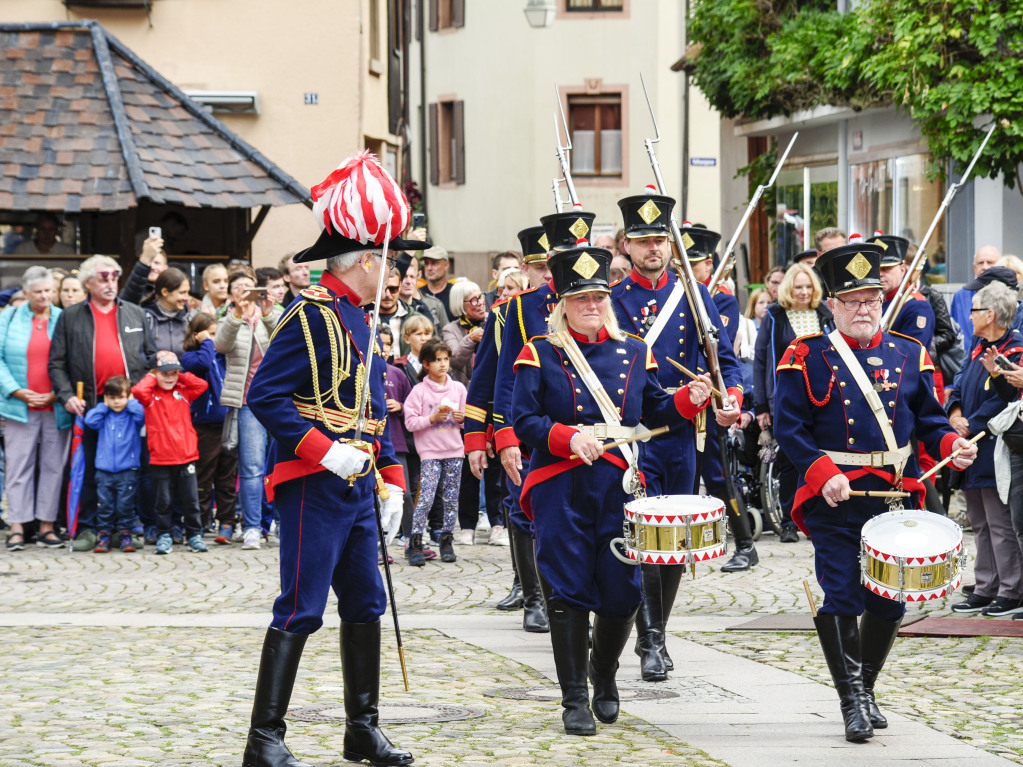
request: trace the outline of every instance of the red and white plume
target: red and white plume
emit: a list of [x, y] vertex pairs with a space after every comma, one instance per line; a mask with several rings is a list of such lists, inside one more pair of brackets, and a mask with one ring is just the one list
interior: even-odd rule
[[397, 237], [407, 228], [410, 218], [410, 207], [405, 196], [397, 183], [379, 163], [376, 157], [369, 151], [362, 151], [348, 158], [322, 182], [310, 190], [314, 202], [313, 211], [321, 227], [363, 244], [381, 245], [385, 239], [387, 220], [391, 219], [391, 238]]

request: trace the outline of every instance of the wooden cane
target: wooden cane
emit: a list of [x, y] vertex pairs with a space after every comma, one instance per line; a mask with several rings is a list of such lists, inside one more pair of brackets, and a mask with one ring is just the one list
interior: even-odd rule
[[76, 385], [76, 395], [79, 400], [84, 400], [84, 382], [80, 381]]
[[878, 497], [885, 498], [908, 497], [912, 494], [908, 492], [891, 490], [893, 491], [870, 491], [850, 490], [849, 495], [859, 497]]
[[[663, 426], [643, 433], [640, 435], [636, 435], [611, 442], [604, 445], [604, 451], [623, 445], [639, 441], [645, 441], [653, 437], [666, 433], [670, 430], [671, 426]], [[569, 460], [579, 459], [579, 454], [573, 454]]]
[[803, 582], [804, 589], [809, 603], [812, 617], [816, 618], [818, 613], [815, 604], [810, 588], [806, 579], [804, 579]]
[[960, 454], [966, 447], [973, 445], [986, 435], [986, 432], [982, 430], [976, 436], [969, 440], [967, 444], [953, 451], [948, 457], [944, 459], [929, 470], [920, 477], [921, 482], [929, 478]]
[[[686, 375], [695, 380], [699, 378], [699, 375], [691, 371], [674, 360], [668, 357], [669, 362]], [[714, 396], [723, 400], [726, 397], [717, 389], [711, 386], [711, 392]]]

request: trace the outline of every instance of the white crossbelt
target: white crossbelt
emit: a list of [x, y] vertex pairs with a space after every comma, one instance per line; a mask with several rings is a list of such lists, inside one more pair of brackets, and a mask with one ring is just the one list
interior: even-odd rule
[[898, 468], [904, 465], [913, 452], [911, 445], [907, 445], [895, 451], [876, 451], [869, 453], [861, 453], [826, 450], [821, 450], [836, 464], [842, 466], [859, 466], [875, 468], [880, 468], [886, 466], [892, 466]]
[[667, 301], [658, 313], [653, 325], [644, 336], [644, 340], [647, 342], [648, 346], [652, 349], [657, 339], [673, 315], [684, 294], [684, 289], [680, 280], [676, 279], [673, 287]]

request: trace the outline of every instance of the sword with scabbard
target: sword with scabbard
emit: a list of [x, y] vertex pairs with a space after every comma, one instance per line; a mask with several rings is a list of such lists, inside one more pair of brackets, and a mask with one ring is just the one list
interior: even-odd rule
[[384, 287], [390, 272], [388, 257], [392, 221], [389, 215], [386, 226], [382, 254], [382, 262], [379, 274], [370, 329], [369, 344], [364, 367], [364, 377], [360, 401], [362, 405], [357, 422], [354, 439], [348, 443], [359, 449], [368, 452], [377, 490], [373, 495], [382, 561], [395, 631], [397, 648], [405, 690], [409, 690], [408, 678], [390, 568], [388, 558], [385, 533], [383, 529], [380, 505], [381, 499], [387, 499], [389, 495], [381, 476], [377, 470], [372, 452], [372, 445], [361, 438], [372, 415], [370, 409], [370, 375], [375, 354], [379, 321], [380, 304]]

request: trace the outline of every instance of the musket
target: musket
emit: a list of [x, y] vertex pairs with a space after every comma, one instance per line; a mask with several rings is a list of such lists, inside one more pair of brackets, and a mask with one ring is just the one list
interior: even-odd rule
[[937, 226], [954, 197], [970, 178], [974, 166], [987, 144], [998, 123], [990, 127], [981, 144], [960, 180], [951, 184], [929, 227], [920, 243], [910, 267], [906, 271], [887, 308], [881, 319], [881, 329], [886, 332], [890, 330], [909, 297], [917, 287], [921, 275], [926, 254], [926, 247]]
[[[561, 122], [565, 130], [565, 144], [561, 144], [561, 128], [559, 124], [557, 112], [554, 117], [556, 140], [556, 152], [562, 171], [563, 178], [566, 184], [571, 204], [575, 206], [579, 205], [579, 199], [572, 178], [568, 152], [572, 149], [571, 136], [558, 90], [555, 85], [556, 99], [561, 117]], [[560, 211], [560, 194], [556, 194], [556, 198], [559, 202], [559, 213]]]
[[766, 184], [758, 185], [756, 190], [746, 209], [723, 254], [717, 268], [712, 276], [708, 286], [709, 293], [713, 296], [728, 277], [735, 264], [734, 249], [748, 222], [765, 191], [773, 186], [789, 155], [799, 134], [797, 130], [792, 137], [786, 149], [776, 166], [772, 175]]
[[[718, 392], [723, 393], [728, 392], [723, 379], [718, 356], [720, 330], [712, 324], [699, 290], [699, 284], [692, 271], [683, 242], [682, 233], [673, 214], [670, 219], [670, 230], [673, 242], [677, 249], [674, 254], [673, 262], [677, 275], [696, 320], [700, 345], [703, 349], [709, 372]], [[643, 79], [641, 74], [641, 81], [655, 132], [655, 138], [645, 138], [644, 143], [651, 165], [659, 193], [666, 196], [665, 185], [653, 145], [661, 140], [653, 108]], [[731, 410], [728, 400], [722, 397], [715, 397], [715, 403], [720, 410]]]
[[563, 202], [560, 191], [560, 185], [563, 180], [555, 178], [552, 181], [552, 189], [554, 197], [556, 212], [560, 213], [563, 209]]
[[[388, 216], [382, 253], [382, 263], [379, 273], [369, 337], [369, 344], [364, 367], [364, 378], [360, 401], [363, 405], [358, 416], [353, 445], [360, 442], [368, 420], [371, 416], [370, 407], [370, 375], [375, 354], [374, 348], [376, 344], [379, 324], [380, 304], [385, 283], [390, 272], [388, 265], [388, 252], [391, 235], [392, 220]], [[381, 492], [386, 499], [387, 492], [383, 483], [378, 481], [375, 465], [371, 456], [370, 462], [378, 492], [373, 492], [375, 513], [384, 572], [395, 631], [398, 654], [405, 690], [409, 690], [408, 678], [396, 606], [392, 579], [388, 558], [385, 533], [383, 529], [380, 508]], [[371, 445], [364, 443], [366, 450], [371, 451]]]

